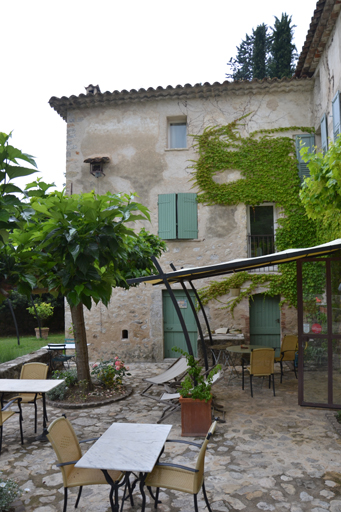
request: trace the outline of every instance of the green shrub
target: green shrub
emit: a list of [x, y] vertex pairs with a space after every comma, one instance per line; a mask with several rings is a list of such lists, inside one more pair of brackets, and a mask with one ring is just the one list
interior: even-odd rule
[[74, 387], [77, 383], [77, 373], [76, 369], [71, 369], [69, 370], [58, 370], [54, 371], [52, 375], [52, 379], [64, 379], [65, 382], [61, 384], [46, 394], [51, 401], [58, 400], [63, 400], [68, 389]]
[[9, 479], [7, 480], [0, 478], [0, 511], [7, 511], [12, 503], [17, 497], [21, 495], [21, 492], [17, 483]]
[[100, 363], [93, 363], [91, 370], [91, 375], [94, 375], [102, 385], [106, 388], [112, 388], [117, 389], [122, 383], [124, 375], [132, 375], [126, 371], [130, 369], [124, 365], [124, 361], [119, 360], [118, 356], [114, 357], [116, 358], [105, 361], [101, 360]]

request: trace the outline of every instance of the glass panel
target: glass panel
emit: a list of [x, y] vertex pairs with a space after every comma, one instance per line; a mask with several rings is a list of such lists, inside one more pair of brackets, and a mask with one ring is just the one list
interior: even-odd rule
[[170, 148], [186, 148], [187, 146], [186, 134], [187, 135], [186, 123], [171, 123], [169, 129], [170, 127]]
[[255, 257], [273, 253], [275, 252], [274, 239], [274, 217], [273, 206], [256, 206], [254, 207], [250, 207], [250, 230], [251, 234], [249, 238], [250, 250], [250, 256]]
[[304, 394], [303, 398], [304, 402], [312, 403], [327, 404], [328, 402], [328, 348], [327, 339], [322, 339], [310, 338], [304, 345], [304, 357], [303, 388]]
[[305, 262], [302, 266], [302, 280], [303, 302], [303, 333], [306, 334], [312, 333], [319, 334], [327, 334], [327, 315], [326, 292], [326, 268], [325, 261], [319, 262]]
[[332, 295], [331, 299], [332, 303], [332, 334], [341, 334], [341, 260], [331, 260], [331, 291]]
[[338, 340], [334, 339], [333, 342], [333, 354], [332, 358], [333, 362], [333, 404], [338, 405], [341, 409], [341, 341], [339, 338]]

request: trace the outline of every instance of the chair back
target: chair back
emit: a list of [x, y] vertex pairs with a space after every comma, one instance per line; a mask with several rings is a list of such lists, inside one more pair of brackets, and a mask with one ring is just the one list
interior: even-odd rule
[[281, 355], [282, 361], [294, 361], [295, 359], [295, 354], [297, 350], [298, 340], [298, 336], [296, 335], [285, 335], [283, 338], [281, 346]]
[[[71, 424], [68, 419], [64, 417], [60, 417], [52, 422], [48, 429], [47, 437], [51, 443], [54, 449], [59, 462], [60, 463], [74, 461], [78, 461], [82, 455], [78, 439]], [[60, 467], [63, 477], [64, 486], [67, 487], [68, 481], [68, 476], [74, 467], [74, 464]]]
[[35, 362], [33, 363], [27, 363], [22, 366], [20, 378], [23, 379], [36, 379], [43, 380], [47, 378], [48, 370], [48, 365], [44, 363]]
[[212, 424], [200, 449], [197, 460], [195, 469], [199, 471], [194, 475], [194, 486], [193, 491], [196, 495], [198, 493], [203, 483], [204, 477], [204, 468], [205, 456], [208, 443], [216, 428], [217, 422], [215, 420]]
[[274, 373], [274, 359], [275, 349], [271, 348], [261, 348], [257, 349], [253, 349], [251, 352], [250, 365], [250, 374], [257, 376], [266, 376], [270, 375]]

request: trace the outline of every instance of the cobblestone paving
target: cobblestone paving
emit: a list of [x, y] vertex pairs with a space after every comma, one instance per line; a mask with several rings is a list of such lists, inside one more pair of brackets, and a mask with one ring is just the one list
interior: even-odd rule
[[[242, 392], [240, 380], [236, 379], [229, 383], [227, 376], [215, 386], [214, 391], [218, 402], [224, 404], [226, 411], [226, 423], [219, 423], [207, 453], [205, 462], [206, 488], [213, 512], [243, 510], [250, 512], [269, 511], [310, 512], [341, 512], [341, 439], [326, 418], [326, 410], [305, 408], [297, 406], [297, 382], [292, 373], [287, 372], [281, 386], [276, 375], [276, 398], [261, 379], [255, 379], [254, 398], [250, 396], [249, 386]], [[24, 491], [21, 500], [16, 503], [16, 512], [47, 512], [62, 511], [63, 493], [61, 473], [55, 466], [55, 456], [50, 444], [35, 441], [33, 406], [24, 406], [24, 445], [20, 446], [20, 440], [17, 415], [4, 425], [3, 451], [0, 457], [1, 476], [14, 478]], [[90, 409], [66, 410], [47, 408], [50, 422], [65, 412], [81, 440], [102, 434], [112, 422], [131, 422], [154, 423], [160, 416], [161, 408], [157, 403], [138, 395], [142, 387], [141, 378], [161, 372], [168, 365], [164, 363], [156, 364], [130, 364], [132, 376], [128, 381], [134, 386], [134, 394], [122, 401], [106, 406]], [[107, 486], [90, 486], [84, 488], [78, 511], [105, 512], [110, 511]], [[162, 490], [159, 495], [162, 502], [157, 508], [162, 512], [189, 512], [194, 510], [192, 496]], [[197, 448], [185, 445], [172, 445], [171, 458], [178, 463], [187, 465], [196, 458]], [[173, 425], [171, 433], [172, 438], [180, 438], [180, 413], [176, 412], [165, 421]], [[125, 511], [140, 510], [141, 500], [135, 490], [135, 505], [133, 509], [127, 501], [124, 507]], [[70, 489], [68, 510], [74, 509], [77, 490]], [[200, 492], [198, 502], [200, 512], [206, 508]], [[153, 511], [153, 504], [148, 497], [147, 512]], [[38, 430], [42, 428], [41, 419], [41, 403], [40, 405]]]

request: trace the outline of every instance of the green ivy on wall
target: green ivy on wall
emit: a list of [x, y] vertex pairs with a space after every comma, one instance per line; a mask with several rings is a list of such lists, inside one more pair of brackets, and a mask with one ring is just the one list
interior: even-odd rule
[[[293, 127], [254, 131], [249, 136], [243, 137], [239, 129], [245, 116], [225, 126], [206, 128], [201, 135], [194, 135], [194, 146], [200, 157], [192, 164], [194, 184], [199, 188], [198, 202], [208, 205], [235, 205], [241, 203], [254, 206], [267, 202], [274, 203], [282, 209], [283, 216], [278, 221], [278, 227], [276, 231], [276, 251], [292, 248], [308, 247], [318, 244], [317, 222], [307, 218], [299, 198], [300, 184], [297, 165], [295, 141], [292, 137], [284, 136], [285, 132], [313, 133], [314, 129], [310, 127]], [[219, 282], [213, 282], [199, 292], [204, 304], [213, 299], [218, 300], [232, 288], [243, 286], [241, 294], [226, 304], [232, 311], [243, 298], [253, 294], [257, 286], [262, 285], [265, 289], [264, 293], [271, 296], [279, 295], [291, 306], [297, 307], [296, 263], [281, 265], [279, 274], [250, 274], [246, 272], [240, 272]], [[314, 265], [304, 265], [304, 280], [308, 287], [322, 284], [322, 276], [317, 274]], [[229, 183], [217, 183], [214, 178], [217, 174], [230, 170], [239, 170], [241, 178]]]

